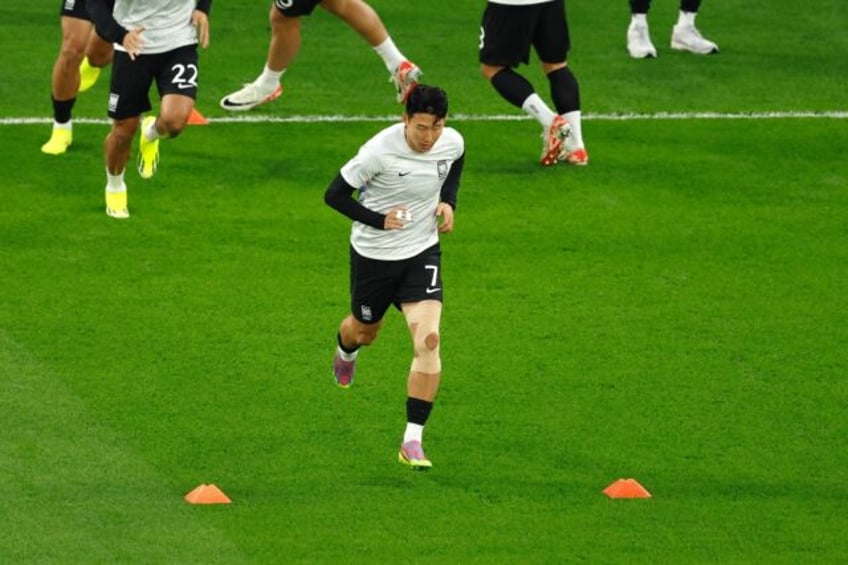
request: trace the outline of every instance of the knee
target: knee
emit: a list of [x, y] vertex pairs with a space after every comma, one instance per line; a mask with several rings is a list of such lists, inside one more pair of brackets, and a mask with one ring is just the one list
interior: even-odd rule
[[66, 66], [78, 68], [85, 54], [85, 43], [72, 38], [63, 41], [60, 53], [60, 59]]
[[426, 349], [430, 351], [434, 351], [438, 349], [440, 342], [440, 336], [437, 331], [433, 331], [424, 337], [424, 345]]
[[180, 115], [178, 116], [166, 114], [160, 114], [157, 119], [157, 128], [162, 137], [175, 137], [179, 135], [187, 125], [188, 115]]
[[377, 336], [377, 328], [360, 328], [356, 333], [357, 344], [361, 346], [367, 346], [372, 344], [376, 340]]
[[506, 67], [488, 65], [486, 64], [480, 64], [480, 73], [487, 81], [491, 81], [492, 78], [499, 72]]
[[379, 322], [374, 324], [365, 324], [358, 321], [350, 316], [343, 321], [340, 331], [343, 336], [348, 336], [353, 338], [357, 346], [367, 346], [372, 344], [376, 339], [381, 325]]
[[563, 61], [564, 62], [550, 63], [542, 62], [543, 71], [545, 75], [549, 75], [554, 72], [567, 67], [567, 62]]
[[427, 332], [422, 332], [422, 335], [416, 335], [414, 342], [415, 355], [418, 357], [427, 357], [438, 356], [440, 336], [437, 330], [432, 330]]
[[422, 332], [421, 336], [416, 335], [414, 342], [414, 356], [411, 368], [412, 371], [428, 374], [437, 374], [441, 372], [441, 365], [439, 349], [440, 337], [438, 331], [431, 330], [426, 332]]
[[108, 44], [99, 39], [90, 43], [86, 51], [90, 66], [101, 68], [106, 66], [111, 63], [113, 56], [113, 52], [111, 44]]
[[137, 121], [121, 120], [117, 120], [113, 122], [113, 126], [109, 135], [113, 144], [119, 147], [130, 147], [134, 138], [137, 127]]

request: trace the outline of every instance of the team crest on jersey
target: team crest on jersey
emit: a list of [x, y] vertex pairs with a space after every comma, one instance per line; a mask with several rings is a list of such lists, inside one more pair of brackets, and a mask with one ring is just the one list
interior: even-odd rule
[[114, 93], [110, 93], [109, 97], [108, 106], [108, 110], [113, 112], [117, 109], [119, 98], [119, 94]]
[[370, 321], [372, 318], [372, 311], [369, 305], [361, 305], [360, 309], [361, 311], [361, 317], [363, 321]]
[[73, 9], [75, 5], [75, 0], [65, 0], [64, 7], [65, 10], [73, 10]]
[[447, 175], [449, 166], [447, 160], [439, 160], [437, 163], [437, 168], [438, 176], [439, 180], [444, 180]]

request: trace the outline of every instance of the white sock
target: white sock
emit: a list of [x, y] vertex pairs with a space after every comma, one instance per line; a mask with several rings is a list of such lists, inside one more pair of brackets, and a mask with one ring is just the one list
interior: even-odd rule
[[383, 42], [373, 48], [377, 54], [381, 57], [389, 72], [393, 72], [406, 59], [395, 45], [391, 37], [387, 37]]
[[337, 350], [341, 358], [345, 361], [351, 361], [355, 360], [358, 354], [359, 349], [351, 353], [348, 353], [341, 348], [341, 346], [337, 346]]
[[64, 123], [60, 123], [54, 120], [54, 123], [53, 128], [56, 129], [62, 129], [70, 131], [72, 131], [72, 120], [70, 120]]
[[694, 12], [688, 12], [680, 11], [678, 21], [676, 26], [694, 26], [696, 14], [698, 13]]
[[259, 76], [253, 83], [266, 94], [271, 94], [280, 84], [281, 77], [285, 70], [277, 71], [270, 69], [266, 63], [262, 73]]
[[403, 443], [415, 440], [419, 442], [422, 442], [424, 426], [412, 423], [407, 423], [406, 429], [404, 434]]
[[582, 136], [581, 113], [580, 109], [563, 114], [563, 118], [568, 122], [571, 127], [573, 139], [578, 147], [583, 148], [584, 146], [584, 142]]
[[632, 13], [631, 18], [631, 23], [639, 25], [647, 25], [647, 14]]
[[529, 115], [535, 118], [542, 125], [545, 130], [549, 128], [553, 120], [556, 115], [538, 95], [537, 93], [533, 93], [522, 103], [522, 109]]
[[156, 128], [156, 120], [152, 120], [148, 126], [147, 126], [143, 132], [143, 134], [148, 141], [153, 141], [159, 138], [160, 134]]
[[126, 186], [124, 182], [124, 171], [121, 172], [115, 175], [110, 174], [108, 169], [108, 167], [106, 171], [107, 177], [107, 182], [106, 191], [111, 193], [126, 192]]

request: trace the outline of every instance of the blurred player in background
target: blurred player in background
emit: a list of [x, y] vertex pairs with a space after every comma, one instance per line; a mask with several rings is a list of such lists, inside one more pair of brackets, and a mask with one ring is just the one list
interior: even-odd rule
[[108, 114], [112, 119], [112, 126], [104, 144], [107, 178], [106, 195], [106, 214], [115, 218], [129, 218], [124, 172], [129, 160], [133, 137], [138, 129], [142, 114], [152, 109], [148, 92], [155, 81], [160, 95], [159, 115], [145, 117], [141, 124], [138, 170], [141, 178], [151, 178], [156, 171], [159, 158], [159, 137], [175, 137], [183, 130], [193, 109], [197, 91], [199, 74], [197, 44], [207, 48], [209, 41], [208, 14], [213, 0], [114, 0], [114, 11], [109, 0], [88, 0], [88, 7], [98, 34], [116, 44], [111, 78]]
[[[570, 47], [570, 40], [564, 0], [489, 0], [482, 17], [479, 48], [479, 59], [483, 75], [503, 98], [537, 120], [542, 126], [543, 148], [539, 163], [546, 166], [562, 163], [574, 165], [588, 165], [588, 157], [582, 135], [579, 86], [576, 78], [568, 66], [566, 58]], [[531, 45], [537, 54], [549, 83], [551, 95], [556, 112], [552, 111], [536, 92], [532, 84], [522, 75], [513, 70], [521, 63], [528, 64]]]
[[325, 202], [354, 221], [350, 238], [350, 267], [351, 313], [341, 322], [337, 337], [338, 344], [333, 362], [333, 372], [338, 385], [346, 389], [352, 384], [359, 347], [373, 344], [380, 329], [384, 315], [392, 303], [403, 312], [412, 339], [414, 354], [407, 380], [406, 427], [398, 455], [399, 461], [415, 469], [426, 469], [432, 466], [422, 448], [423, 433], [441, 380], [440, 325], [443, 299], [439, 234], [452, 232], [454, 225], [454, 212], [464, 160], [464, 140], [456, 130], [445, 127], [448, 104], [445, 92], [437, 87], [417, 85], [408, 95], [402, 122], [383, 129], [363, 145], [356, 156], [344, 165], [325, 193]]
[[73, 141], [72, 120], [72, 112], [78, 92], [83, 92], [93, 86], [99, 76], [101, 68], [109, 64], [112, 58], [112, 44], [98, 36], [94, 31], [92, 23], [86, 7], [86, 0], [62, 0], [60, 11], [60, 18], [62, 33], [62, 41], [59, 53], [52, 70], [51, 89], [54, 122], [51, 137], [41, 148], [42, 152], [53, 155], [64, 154]]
[[390, 74], [390, 81], [394, 83], [398, 102], [403, 103], [409, 91], [417, 82], [422, 72], [416, 65], [408, 60], [395, 45], [378, 15], [371, 6], [362, 0], [275, 0], [269, 15], [272, 33], [265, 66], [261, 74], [252, 82], [244, 85], [241, 89], [226, 96], [219, 102], [223, 109], [233, 111], [247, 111], [261, 104], [275, 100], [282, 92], [280, 81], [282, 75], [295, 59], [301, 47], [301, 17], [310, 15], [318, 5], [343, 21], [369, 43], [384, 62]]
[[[671, 49], [686, 51], [698, 54], [710, 54], [719, 52], [719, 48], [715, 43], [704, 38], [695, 26], [695, 20], [702, 0], [681, 0], [677, 24], [673, 28], [671, 38]], [[630, 0], [631, 20], [627, 32], [627, 49], [632, 58], [652, 58], [657, 56], [657, 52], [651, 40], [647, 18], [650, 7], [651, 0]]]

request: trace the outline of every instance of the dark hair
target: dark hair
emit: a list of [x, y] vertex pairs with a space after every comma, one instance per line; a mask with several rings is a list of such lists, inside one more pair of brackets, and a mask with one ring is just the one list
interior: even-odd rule
[[417, 113], [424, 113], [434, 115], [439, 118], [445, 118], [448, 110], [448, 103], [447, 96], [444, 90], [438, 87], [418, 84], [411, 90], [406, 102], [406, 114], [410, 117]]

